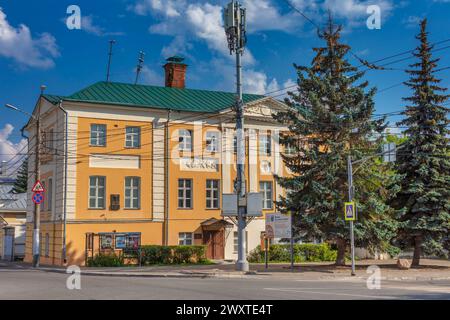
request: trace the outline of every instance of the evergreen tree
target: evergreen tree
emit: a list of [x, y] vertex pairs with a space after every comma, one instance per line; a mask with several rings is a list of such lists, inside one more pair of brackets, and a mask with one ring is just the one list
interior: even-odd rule
[[[289, 92], [285, 103], [290, 107], [288, 111], [278, 113], [274, 117], [289, 128], [289, 133], [280, 137], [280, 143], [286, 147], [295, 147], [296, 151], [293, 155], [282, 154], [282, 158], [287, 167], [293, 173], [291, 177], [276, 177], [279, 184], [287, 190], [287, 196], [276, 203], [281, 212], [291, 211], [295, 216], [296, 228], [304, 240], [320, 239], [336, 243], [338, 248], [337, 265], [344, 265], [346, 248], [349, 243], [349, 223], [344, 220], [344, 203], [348, 198], [347, 169], [347, 156], [351, 155], [354, 161], [370, 154], [377, 153], [382, 137], [374, 138], [374, 133], [381, 133], [384, 129], [385, 119], [371, 120], [374, 109], [373, 97], [376, 89], [367, 89], [369, 83], [361, 80], [365, 73], [350, 64], [346, 57], [352, 48], [340, 42], [341, 26], [336, 27], [330, 18], [327, 27], [317, 35], [326, 43], [323, 47], [313, 48], [316, 54], [310, 67], [294, 65], [297, 71], [298, 79], [297, 93]], [[358, 205], [358, 220], [355, 224], [355, 236], [358, 244], [376, 247], [383, 247], [396, 232], [396, 224], [391, 215], [393, 211], [384, 203], [388, 195], [385, 188], [387, 181], [374, 158], [360, 164], [354, 171], [355, 199]]]
[[413, 266], [418, 266], [420, 262], [420, 257], [423, 253], [445, 255], [448, 248], [448, 237], [450, 226], [450, 172], [448, 128], [449, 122], [447, 115], [449, 109], [442, 106], [449, 96], [441, 93], [447, 90], [439, 86], [441, 80], [434, 77], [439, 59], [433, 59], [432, 52], [433, 46], [429, 43], [426, 29], [427, 23], [426, 19], [421, 22], [421, 31], [416, 37], [420, 42], [413, 55], [419, 60], [410, 67], [407, 71], [411, 78], [405, 84], [414, 91], [412, 96], [404, 99], [408, 104], [403, 114], [406, 118], [397, 124], [407, 127], [406, 133], [408, 138], [399, 152], [397, 159], [397, 170], [403, 177], [400, 184], [400, 190], [393, 204], [399, 211], [400, 230], [398, 240], [403, 247], [414, 247]]
[[16, 194], [20, 193], [24, 193], [27, 192], [28, 171], [28, 158], [26, 158], [21, 165], [21, 166], [18, 172], [16, 180], [14, 183], [13, 188], [11, 192]]

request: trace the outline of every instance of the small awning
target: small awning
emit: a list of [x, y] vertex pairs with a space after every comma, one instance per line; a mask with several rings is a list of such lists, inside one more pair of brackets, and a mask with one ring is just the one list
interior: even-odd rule
[[223, 219], [220, 220], [215, 218], [210, 218], [210, 219], [203, 221], [201, 224], [203, 230], [212, 231], [216, 230], [220, 230], [224, 228], [229, 228], [233, 227], [233, 224]]

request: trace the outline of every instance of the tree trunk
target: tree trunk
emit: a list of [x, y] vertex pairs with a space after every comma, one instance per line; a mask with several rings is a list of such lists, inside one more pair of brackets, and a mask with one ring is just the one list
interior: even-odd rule
[[346, 244], [345, 239], [339, 238], [336, 240], [337, 246], [337, 257], [335, 263], [336, 266], [345, 266], [345, 260]]
[[411, 267], [418, 267], [420, 263], [420, 259], [422, 251], [422, 240], [421, 236], [415, 236], [414, 241], [414, 251], [413, 258], [412, 262]]

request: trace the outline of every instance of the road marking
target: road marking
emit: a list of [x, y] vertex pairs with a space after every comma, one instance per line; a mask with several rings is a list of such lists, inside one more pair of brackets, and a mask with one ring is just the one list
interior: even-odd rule
[[[295, 288], [263, 288], [266, 290], [278, 291], [293, 292], [312, 294], [332, 295], [343, 296], [349, 296], [376, 299], [390, 299], [388, 300], [396, 299], [400, 299], [400, 298], [392, 296], [379, 296], [371, 295], [351, 294], [341, 293], [329, 292], [323, 293], [325, 292], [311, 291], [307, 291], [299, 290]], [[321, 289], [319, 288], [312, 288], [315, 290]], [[303, 288], [301, 289], [305, 289], [307, 288]]]
[[382, 285], [382, 288], [393, 289], [404, 290], [423, 291], [430, 292], [445, 293], [450, 294], [450, 290], [449, 288], [445, 288], [433, 286], [414, 286], [416, 287], [406, 286], [401, 287], [386, 285]]

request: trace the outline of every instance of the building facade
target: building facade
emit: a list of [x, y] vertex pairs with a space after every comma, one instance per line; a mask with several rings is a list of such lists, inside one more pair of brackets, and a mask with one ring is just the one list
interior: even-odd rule
[[[207, 246], [207, 256], [211, 259], [237, 259], [237, 231], [231, 219], [221, 216], [222, 194], [233, 193], [233, 182], [236, 176], [236, 143], [233, 105], [235, 100], [234, 93], [188, 89], [184, 88], [186, 67], [179, 57], [169, 58], [164, 68], [166, 73], [165, 87], [147, 86], [108, 82], [98, 82], [70, 96], [41, 95], [33, 114], [40, 119], [42, 143], [39, 149], [41, 157], [40, 176], [46, 190], [44, 202], [41, 206], [41, 264], [84, 264], [87, 256], [98, 249], [117, 249], [138, 244], [178, 245], [203, 244]], [[244, 98], [247, 158], [246, 169], [246, 182], [248, 192], [263, 192], [263, 213], [275, 212], [274, 201], [284, 192], [275, 181], [274, 174], [288, 175], [280, 157], [281, 148], [277, 142], [278, 135], [287, 130], [273, 120], [272, 114], [287, 107], [271, 97], [246, 94]], [[252, 220], [247, 227], [247, 252], [259, 245], [265, 225], [264, 216]], [[29, 189], [34, 183], [34, 158], [36, 127], [35, 121], [31, 119], [25, 127], [29, 135]], [[26, 261], [32, 261], [33, 206], [31, 202], [31, 190], [28, 190]]]

